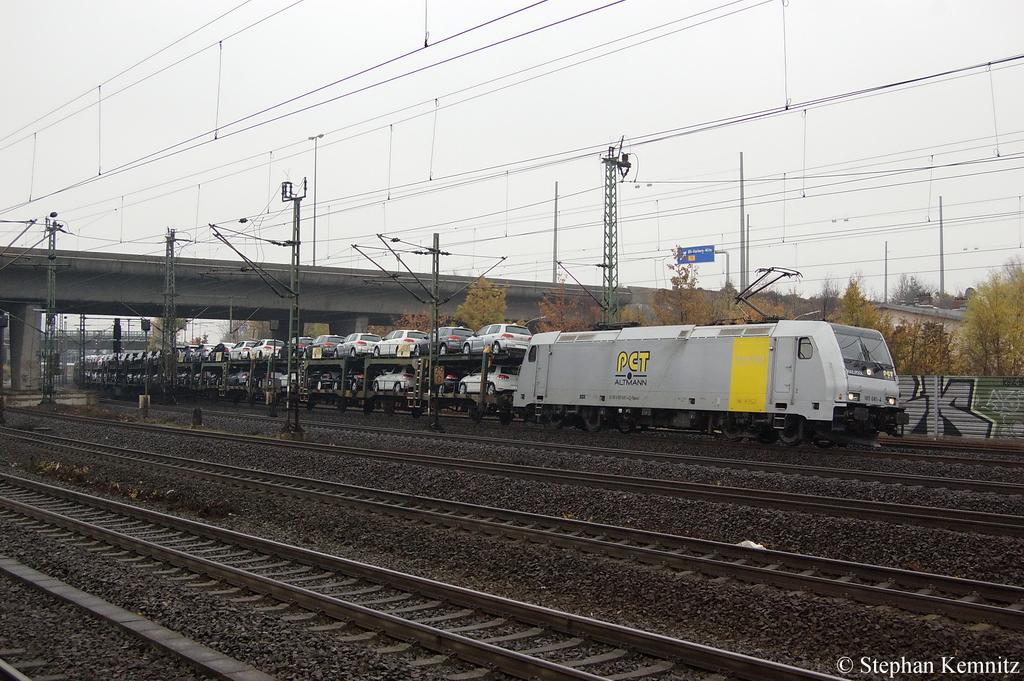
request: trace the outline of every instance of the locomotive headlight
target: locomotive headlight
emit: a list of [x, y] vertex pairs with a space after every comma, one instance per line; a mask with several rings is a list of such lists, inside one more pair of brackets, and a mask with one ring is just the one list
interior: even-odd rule
[[887, 399], [887, 403], [891, 406], [895, 406], [898, 400], [894, 397], [888, 397]]
[[873, 374], [873, 370], [870, 368], [866, 368], [865, 371], [865, 375], [868, 376], [872, 376]]
[[861, 401], [860, 400], [860, 393], [849, 392], [847, 396], [848, 401], [855, 402]]

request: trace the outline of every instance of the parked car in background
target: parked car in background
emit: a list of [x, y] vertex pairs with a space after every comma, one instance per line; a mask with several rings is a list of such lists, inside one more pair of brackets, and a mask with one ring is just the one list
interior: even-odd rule
[[374, 378], [373, 385], [374, 392], [404, 392], [412, 388], [415, 376], [414, 369], [412, 366], [396, 366], [381, 374]]
[[379, 335], [367, 333], [353, 333], [345, 337], [340, 347], [340, 356], [357, 357], [355, 356], [372, 354], [375, 347], [382, 340]]
[[337, 351], [344, 340], [344, 337], [328, 334], [317, 336], [306, 348], [306, 352], [305, 356], [309, 358], [331, 358], [340, 356]]
[[440, 327], [426, 338], [418, 340], [417, 345], [419, 356], [428, 356], [430, 349], [430, 344], [435, 344], [439, 355], [457, 354], [461, 353], [463, 344], [473, 333], [471, 329], [463, 327], [444, 326]]
[[[487, 395], [516, 391], [520, 366], [499, 365], [492, 367], [488, 370], [486, 391]], [[460, 380], [458, 390], [461, 395], [480, 393], [481, 370], [477, 369]]]
[[463, 345], [463, 352], [467, 354], [483, 352], [484, 347], [490, 347], [493, 354], [499, 354], [511, 349], [526, 350], [533, 335], [526, 327], [509, 324], [493, 324], [484, 327], [468, 338]]
[[416, 330], [395, 330], [386, 335], [373, 349], [373, 356], [388, 357], [399, 356], [399, 348], [404, 345], [409, 348], [409, 355], [413, 357], [418, 348], [417, 341], [427, 338], [427, 333]]

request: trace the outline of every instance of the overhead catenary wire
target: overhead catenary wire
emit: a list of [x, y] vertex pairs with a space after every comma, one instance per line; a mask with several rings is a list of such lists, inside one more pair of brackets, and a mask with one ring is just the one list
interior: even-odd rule
[[[514, 221], [508, 220], [505, 221], [507, 222], [511, 222], [509, 223], [514, 224]], [[783, 190], [782, 194], [783, 198], [786, 195], [784, 191]], [[337, 201], [336, 197], [335, 199], [330, 199], [333, 201]], [[507, 170], [503, 171], [507, 174], [508, 171]], [[515, 209], [518, 210], [518, 207], [513, 208]], [[988, 72], [991, 73], [991, 72], [992, 71]], [[767, 179], [766, 181], [768, 181]], [[893, 186], [895, 186], [894, 184]], [[806, 178], [806, 175], [805, 176]], [[389, 183], [390, 185], [390, 182]]]

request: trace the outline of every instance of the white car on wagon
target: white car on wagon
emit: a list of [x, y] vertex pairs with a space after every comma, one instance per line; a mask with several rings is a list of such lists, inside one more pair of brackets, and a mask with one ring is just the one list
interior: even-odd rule
[[408, 356], [413, 356], [417, 353], [418, 345], [418, 341], [427, 337], [427, 333], [417, 330], [396, 330], [389, 333], [373, 348], [373, 356], [388, 357], [403, 356], [406, 352], [400, 352], [401, 346], [407, 346]]
[[482, 328], [464, 341], [463, 350], [464, 354], [481, 353], [485, 347], [490, 347], [493, 354], [499, 354], [511, 349], [526, 350], [529, 346], [532, 334], [527, 327], [511, 324], [492, 324]]

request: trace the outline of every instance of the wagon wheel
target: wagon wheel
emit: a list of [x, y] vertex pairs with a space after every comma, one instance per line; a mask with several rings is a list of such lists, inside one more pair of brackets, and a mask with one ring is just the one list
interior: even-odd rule
[[364, 414], [371, 414], [374, 410], [375, 406], [375, 402], [374, 398], [366, 398], [363, 403], [363, 410]]
[[348, 407], [348, 397], [342, 396], [337, 399], [336, 404], [338, 411], [342, 413], [346, 411]]
[[470, 420], [474, 423], [480, 423], [482, 420], [484, 414], [483, 409], [479, 406], [473, 406], [469, 408], [469, 416]]
[[394, 413], [396, 407], [396, 403], [394, 399], [385, 399], [383, 406], [384, 413], [390, 415]]

